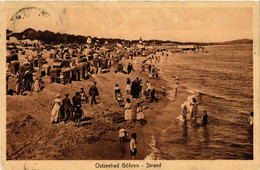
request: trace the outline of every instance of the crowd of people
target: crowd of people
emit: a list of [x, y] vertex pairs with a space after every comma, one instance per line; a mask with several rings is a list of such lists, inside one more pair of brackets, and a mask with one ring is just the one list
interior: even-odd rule
[[[79, 67], [83, 62], [85, 68], [83, 74], [85, 79], [90, 79], [94, 74], [105, 73], [110, 71], [111, 66], [116, 66], [115, 70], [129, 75], [133, 72], [135, 72], [134, 66], [129, 62], [127, 66], [127, 71], [124, 71], [122, 59], [133, 59], [133, 56], [137, 55], [135, 51], [119, 50], [103, 51], [96, 48], [92, 48], [85, 50], [86, 48], [78, 46], [77, 47], [71, 46], [73, 47], [59, 47], [50, 57], [55, 63], [65, 59], [71, 59], [68, 68], [72, 69]], [[122, 92], [119, 83], [115, 82], [114, 92], [115, 98], [119, 105], [120, 106], [124, 107], [124, 120], [130, 122], [136, 122], [141, 125], [145, 125], [146, 123], [145, 116], [143, 110], [142, 103], [138, 102], [133, 107], [131, 101], [141, 98], [145, 99], [151, 103], [159, 100], [156, 89], [151, 84], [148, 80], [144, 81], [138, 77], [131, 81], [130, 77], [127, 77], [126, 84], [122, 85], [121, 86], [125, 87], [126, 95], [125, 93], [126, 99], [124, 100]], [[90, 88], [87, 95], [82, 87], [70, 100], [68, 93], [64, 94], [63, 100], [61, 94], [57, 94], [55, 99], [53, 100], [50, 121], [50, 123], [55, 123], [73, 121], [77, 127], [80, 127], [81, 118], [84, 116], [84, 111], [82, 108], [83, 103], [98, 104], [97, 99], [99, 96], [99, 91], [97, 87], [97, 82], [94, 82]], [[34, 70], [34, 65], [33, 60], [29, 60], [29, 56], [26, 62], [19, 69], [14, 76], [16, 79], [16, 86], [15, 93], [18, 95], [22, 94], [27, 91], [41, 92], [43, 83], [42, 78], [54, 69], [53, 66], [49, 67], [45, 67], [44, 65], [46, 58], [43, 58], [42, 49], [38, 49], [38, 60], [39, 72], [38, 76]], [[196, 96], [191, 96], [181, 106], [182, 112], [178, 118], [181, 121], [197, 120], [197, 118], [201, 118], [203, 127], [208, 125], [208, 114], [206, 109], [200, 116], [198, 113], [198, 100]], [[153, 79], [160, 79], [161, 77], [160, 70], [157, 65], [161, 62], [161, 56], [165, 56], [166, 61], [168, 57], [168, 53], [162, 51], [161, 55], [156, 55], [156, 51], [152, 51], [141, 65], [142, 72], [145, 72], [147, 66], [149, 77]], [[130, 143], [130, 152], [133, 160], [137, 153], [137, 134], [132, 132]], [[126, 142], [127, 132], [124, 128], [118, 127], [120, 143]], [[174, 95], [177, 96], [179, 87], [179, 80], [177, 76], [174, 81]], [[62, 67], [59, 77], [64, 83], [65, 75], [61, 73], [66, 69]], [[250, 112], [249, 123], [251, 127], [253, 124], [253, 112], [251, 114]], [[9, 92], [8, 81], [11, 75], [7, 74], [6, 80], [7, 92]], [[166, 95], [166, 88], [161, 85], [161, 89], [164, 96]], [[77, 60], [72, 60], [72, 58], [77, 58]], [[80, 70], [75, 71], [79, 74]], [[85, 55], [82, 59], [81, 55]]]
[[[61, 100], [61, 95], [57, 94], [56, 98], [54, 100], [52, 105], [52, 109], [50, 123], [58, 123], [62, 121], [66, 123], [69, 121], [73, 121], [75, 122], [75, 126], [79, 127], [82, 116], [84, 116], [84, 112], [82, 108], [82, 104], [84, 103], [88, 103], [88, 98], [84, 90], [84, 88], [81, 88], [79, 92], [76, 92], [72, 99], [72, 103], [68, 93], [65, 94], [63, 100]], [[89, 96], [91, 96], [91, 105], [96, 104], [97, 104], [96, 98], [99, 94], [99, 92], [95, 81], [92, 86], [89, 89]]]

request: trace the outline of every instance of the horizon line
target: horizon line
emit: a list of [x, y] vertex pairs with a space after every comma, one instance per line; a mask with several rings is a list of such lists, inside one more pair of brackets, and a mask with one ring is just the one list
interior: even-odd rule
[[[240, 40], [252, 40], [253, 42], [253, 38], [239, 38], [237, 39], [228, 40], [220, 41], [211, 41], [207, 42], [197, 41], [185, 41], [169, 40], [156, 39], [152, 39], [146, 40], [148, 39], [142, 39], [142, 41], [168, 41], [182, 43], [200, 43], [204, 44], [211, 43], [221, 43], [233, 41]], [[10, 29], [7, 28], [5, 29], [13, 32], [10, 34], [17, 33], [21, 33], [28, 29], [31, 29], [36, 31], [36, 32], [40, 31], [43, 32], [47, 31], [52, 32], [56, 34], [64, 34], [77, 36], [81, 36], [94, 38], [101, 39], [118, 39], [128, 41], [138, 41], [141, 39], [132, 39], [118, 38], [120, 37], [116, 38], [113, 38], [109, 37], [111, 38], [103, 37], [101, 38], [89, 35], [78, 35], [69, 33], [53, 32], [55, 31], [46, 30], [42, 31], [44, 30], [38, 30], [31, 28], [27, 28], [20, 32], [14, 32]]]

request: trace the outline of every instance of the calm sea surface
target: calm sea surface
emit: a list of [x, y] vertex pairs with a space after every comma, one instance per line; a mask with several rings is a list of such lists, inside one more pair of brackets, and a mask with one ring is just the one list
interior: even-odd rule
[[166, 131], [157, 137], [157, 147], [160, 151], [160, 155], [161, 159], [247, 159], [253, 159], [253, 135], [252, 128], [249, 127], [248, 120], [249, 113], [253, 110], [253, 45], [230, 45], [226, 46], [206, 46], [208, 53], [198, 53], [176, 54], [169, 56], [167, 62], [162, 62], [161, 65], [163, 68], [163, 76], [167, 77], [168, 80], [177, 75], [180, 80], [180, 86], [188, 91], [199, 92], [200, 103], [199, 108], [201, 114], [204, 109], [208, 110], [209, 122], [208, 126], [204, 127], [198, 124], [189, 122], [182, 123], [175, 119]]

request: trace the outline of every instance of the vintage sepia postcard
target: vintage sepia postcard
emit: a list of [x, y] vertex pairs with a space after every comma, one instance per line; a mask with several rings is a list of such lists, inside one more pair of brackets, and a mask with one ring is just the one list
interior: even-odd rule
[[0, 1], [1, 17], [0, 37], [1, 75], [1, 168], [10, 170], [85, 169], [199, 169], [249, 169], [256, 170], [260, 168], [259, 147], [259, 1], [248, 2], [214, 1], [209, 2], [181, 1], [104, 1], [100, 2], [88, 1]]

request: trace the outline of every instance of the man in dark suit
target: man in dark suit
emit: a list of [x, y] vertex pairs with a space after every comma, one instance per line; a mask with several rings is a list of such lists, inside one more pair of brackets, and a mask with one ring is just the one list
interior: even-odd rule
[[64, 122], [66, 123], [66, 122], [70, 117], [71, 119], [71, 107], [72, 105], [70, 99], [68, 98], [69, 94], [67, 93], [66, 92], [65, 97], [62, 102], [63, 107], [65, 116]]
[[73, 109], [71, 116], [72, 117], [73, 116], [73, 112], [75, 112], [77, 105], [80, 105], [80, 108], [82, 106], [81, 103], [80, 92], [76, 92], [75, 96], [73, 96], [72, 100], [73, 104], [73, 108], [72, 111]]
[[94, 85], [91, 86], [89, 90], [89, 95], [92, 96], [91, 103], [92, 106], [94, 101], [95, 104], [97, 104], [95, 97], [99, 95], [98, 88], [97, 90], [96, 84], [98, 83], [94, 82]]

